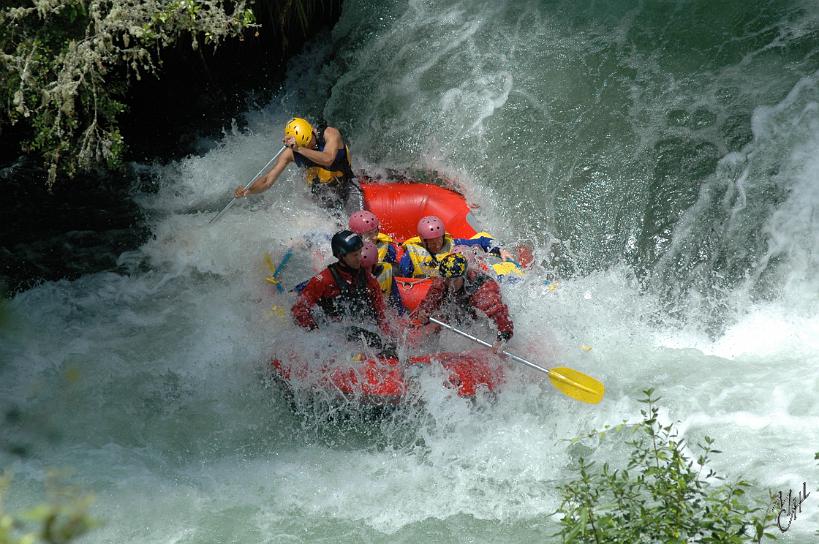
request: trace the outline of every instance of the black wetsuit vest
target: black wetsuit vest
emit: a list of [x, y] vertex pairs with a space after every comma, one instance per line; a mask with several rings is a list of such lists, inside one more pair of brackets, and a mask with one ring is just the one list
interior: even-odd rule
[[353, 272], [353, 284], [349, 283], [342, 278], [338, 271], [339, 263], [335, 263], [328, 266], [334, 280], [340, 292], [338, 296], [330, 298], [321, 298], [317, 303], [327, 316], [338, 319], [347, 317], [362, 321], [376, 323], [377, 317], [368, 285], [366, 272], [362, 269]]
[[[314, 167], [320, 168], [332, 172], [341, 172], [342, 175], [338, 182], [344, 182], [355, 177], [350, 163], [348, 159], [348, 150], [346, 144], [345, 147], [337, 151], [333, 162], [327, 167], [318, 164], [297, 152], [293, 153], [295, 162], [298, 166], [306, 169]], [[323, 151], [326, 145], [326, 141], [324, 137], [324, 129], [327, 127], [322, 127], [316, 132], [317, 140], [317, 150]], [[319, 181], [308, 180], [311, 184]]]

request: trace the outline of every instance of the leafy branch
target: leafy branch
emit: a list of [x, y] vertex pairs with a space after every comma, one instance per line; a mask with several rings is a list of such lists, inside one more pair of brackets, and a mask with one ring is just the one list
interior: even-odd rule
[[630, 450], [624, 467], [614, 468], [605, 462], [599, 469], [595, 463], [581, 457], [576, 468], [577, 477], [560, 486], [562, 501], [557, 513], [562, 515], [559, 535], [564, 543], [615, 543], [630, 544], [639, 542], [686, 543], [757, 543], [776, 536], [766, 531], [773, 525], [774, 514], [767, 504], [754, 504], [747, 494], [751, 484], [743, 480], [713, 484], [709, 482], [723, 479], [710, 469], [703, 478], [702, 471], [708, 465], [711, 455], [722, 453], [713, 447], [714, 440], [706, 436], [703, 444], [696, 444], [700, 451], [695, 462], [689, 455], [687, 442], [679, 436], [673, 424], [663, 425], [659, 422], [657, 402], [652, 389], [644, 390], [642, 421], [632, 425], [623, 424], [613, 429], [592, 432], [577, 441], [593, 439], [600, 443], [608, 436], [617, 436]]
[[78, 171], [104, 164], [112, 168], [121, 161], [124, 143], [116, 118], [126, 108], [122, 100], [131, 77], [139, 79], [146, 74], [156, 74], [161, 61], [160, 51], [189, 37], [193, 50], [203, 45], [216, 47], [227, 38], [241, 37], [243, 30], [256, 26], [254, 16], [244, 0], [25, 0], [0, 11], [0, 69], [4, 75], [0, 83], [0, 99], [3, 103], [0, 125], [25, 123], [33, 129], [33, 136], [24, 143], [24, 150], [41, 156], [48, 168], [48, 185], [52, 186], [61, 174], [72, 176]]
[[57, 475], [50, 475], [47, 485], [51, 488], [52, 496], [49, 501], [19, 514], [13, 515], [4, 510], [3, 498], [11, 482], [10, 476], [0, 473], [0, 544], [66, 544], [75, 540], [95, 527], [97, 523], [87, 514], [92, 498], [80, 496], [77, 491], [59, 484]]

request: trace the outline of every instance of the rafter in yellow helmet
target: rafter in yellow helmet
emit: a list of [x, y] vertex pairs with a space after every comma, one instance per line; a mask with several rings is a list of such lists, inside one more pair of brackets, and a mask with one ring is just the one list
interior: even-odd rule
[[291, 137], [295, 138], [296, 144], [300, 147], [307, 147], [312, 137], [313, 129], [312, 125], [306, 119], [294, 117], [286, 124], [284, 131], [284, 139]]

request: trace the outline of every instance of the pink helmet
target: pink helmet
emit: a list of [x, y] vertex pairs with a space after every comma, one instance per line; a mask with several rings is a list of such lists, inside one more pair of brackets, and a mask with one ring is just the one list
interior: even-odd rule
[[378, 251], [374, 243], [370, 241], [364, 243], [361, 254], [361, 258], [360, 263], [363, 268], [368, 269], [374, 265], [378, 262]]
[[419, 236], [424, 240], [432, 239], [442, 237], [445, 235], [445, 227], [443, 222], [438, 216], [425, 216], [418, 222], [417, 229]]
[[361, 210], [353, 213], [350, 217], [348, 222], [350, 230], [359, 234], [362, 234], [370, 231], [374, 229], [380, 229], [380, 223], [376, 215], [369, 211], [365, 210]]

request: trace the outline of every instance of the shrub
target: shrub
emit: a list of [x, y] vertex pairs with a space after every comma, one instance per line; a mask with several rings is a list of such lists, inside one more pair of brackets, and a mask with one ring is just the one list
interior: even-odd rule
[[610, 430], [594, 431], [580, 440], [594, 439], [601, 443], [607, 435], [624, 438], [629, 452], [623, 468], [614, 468], [608, 463], [598, 464], [580, 456], [577, 468], [577, 477], [560, 486], [562, 501], [557, 513], [562, 514], [560, 536], [564, 543], [663, 543], [736, 543], [759, 542], [766, 538], [776, 538], [766, 530], [773, 525], [773, 515], [768, 503], [756, 506], [746, 493], [751, 484], [743, 480], [710, 484], [710, 480], [723, 480], [710, 469], [703, 475], [711, 455], [721, 453], [713, 447], [714, 440], [706, 436], [703, 444], [696, 444], [701, 451], [695, 462], [688, 456], [686, 440], [679, 437], [672, 424], [663, 427], [658, 420], [657, 398], [652, 398], [653, 390], [648, 388], [642, 401], [648, 408], [641, 411], [643, 420], [633, 425], [622, 424]]
[[0, 479], [0, 544], [66, 544], [73, 541], [93, 528], [94, 524], [87, 512], [91, 499], [78, 497], [75, 492], [61, 486], [58, 491], [54, 491], [50, 501], [18, 515], [12, 515], [4, 511], [3, 499], [11, 478], [4, 474]]

